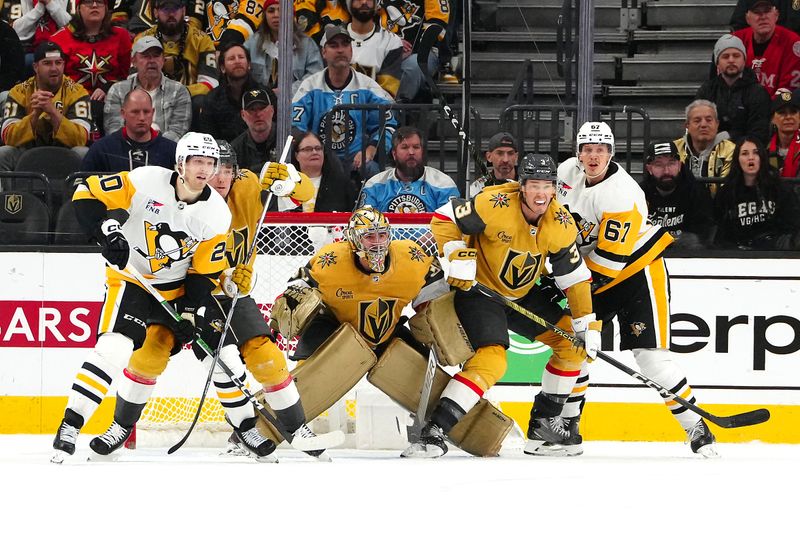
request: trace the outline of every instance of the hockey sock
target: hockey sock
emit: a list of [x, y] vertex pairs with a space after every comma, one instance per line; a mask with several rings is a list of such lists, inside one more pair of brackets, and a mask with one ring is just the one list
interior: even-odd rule
[[542, 392], [556, 398], [563, 398], [562, 405], [571, 393], [580, 374], [580, 369], [576, 370], [565, 370], [557, 368], [549, 362], [543, 370], [542, 379]]
[[[666, 350], [652, 350], [634, 349], [634, 355], [637, 363], [644, 375], [668, 389], [671, 393], [693, 403], [697, 402], [688, 383], [684, 373], [671, 358], [671, 353]], [[661, 394], [665, 403], [685, 431], [695, 425], [700, 419], [699, 415], [669, 398], [668, 394]]]
[[121, 426], [127, 428], [133, 427], [138, 421], [145, 406], [154, 389], [156, 383], [156, 379], [149, 379], [134, 375], [127, 369], [125, 369], [117, 391], [117, 401], [114, 416], [114, 420]]
[[571, 392], [562, 411], [561, 416], [568, 418], [580, 417], [589, 383], [588, 364], [584, 363], [581, 368], [580, 373], [574, 384]]
[[264, 387], [264, 395], [267, 402], [289, 433], [294, 433], [305, 421], [305, 414], [300, 399], [299, 393], [291, 375], [289, 376], [283, 382], [275, 385]]
[[448, 383], [443, 392], [439, 401], [430, 418], [431, 422], [437, 425], [446, 433], [480, 400], [484, 391], [469, 379], [460, 374], [455, 374]]

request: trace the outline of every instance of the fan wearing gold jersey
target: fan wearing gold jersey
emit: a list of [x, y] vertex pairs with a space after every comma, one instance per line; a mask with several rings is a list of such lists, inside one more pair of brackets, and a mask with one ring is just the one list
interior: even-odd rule
[[[227, 265], [225, 250], [231, 215], [223, 199], [206, 184], [216, 171], [219, 155], [218, 145], [210, 135], [189, 132], [179, 140], [176, 150], [176, 170], [147, 166], [108, 176], [90, 176], [76, 190], [72, 200], [77, 217], [86, 232], [97, 240], [108, 265], [106, 272], [106, 294], [99, 321], [97, 344], [79, 370], [73, 383], [64, 417], [54, 441], [54, 462], [62, 462], [65, 456], [74, 454], [77, 434], [99, 405], [119, 371], [125, 368], [118, 388], [114, 421], [106, 433], [92, 440], [89, 446], [98, 454], [107, 455], [122, 445], [129, 435], [169, 358], [194, 337], [195, 328], [190, 318], [193, 312], [208, 302], [217, 278]], [[125, 270], [129, 265], [148, 278], [155, 288], [182, 313], [189, 313], [188, 318], [176, 323], [152, 295]], [[129, 216], [124, 224], [110, 217], [113, 210], [124, 210]], [[143, 344], [146, 336], [153, 340], [151, 349], [132, 352]]]
[[[531, 412], [525, 452], [534, 455], [572, 455], [580, 453], [580, 443], [572, 440], [560, 417], [564, 404], [573, 388], [587, 354], [593, 358], [600, 343], [600, 325], [592, 312], [590, 289], [591, 275], [580, 256], [576, 245], [577, 227], [568, 212], [554, 199], [555, 164], [548, 155], [528, 154], [520, 166], [519, 181], [488, 187], [471, 200], [454, 199], [436, 210], [431, 225], [440, 253], [449, 260], [448, 283], [457, 289], [454, 300], [455, 311], [476, 353], [449, 382], [422, 433], [421, 440], [406, 451], [409, 456], [436, 457], [448, 451], [443, 437], [505, 373], [509, 329], [550, 346], [554, 351], [542, 375], [542, 391], [536, 396]], [[572, 330], [585, 341], [586, 351], [576, 348], [563, 338], [472, 289], [475, 280], [567, 330]], [[563, 297], [555, 287], [537, 284], [547, 259], [551, 262], [556, 287], [566, 292], [573, 318], [571, 322], [557, 302]]]
[[[668, 274], [661, 254], [673, 240], [663, 227], [648, 223], [647, 203], [643, 191], [630, 175], [614, 161], [614, 136], [610, 127], [604, 122], [586, 122], [578, 131], [576, 156], [565, 161], [558, 167], [558, 198], [571, 213], [578, 224], [580, 252], [593, 274], [593, 305], [598, 316], [607, 324], [616, 316], [620, 327], [620, 350], [631, 350], [643, 374], [676, 394], [693, 403], [695, 398], [684, 373], [673, 360], [669, 348], [670, 315]], [[698, 415], [665, 396], [663, 400], [686, 432], [692, 451], [706, 457], [715, 456], [714, 437], [705, 423]], [[565, 414], [576, 429], [582, 401], [574, 401], [583, 393], [576, 390], [576, 396], [569, 401]], [[581, 379], [588, 380], [586, 368]]]

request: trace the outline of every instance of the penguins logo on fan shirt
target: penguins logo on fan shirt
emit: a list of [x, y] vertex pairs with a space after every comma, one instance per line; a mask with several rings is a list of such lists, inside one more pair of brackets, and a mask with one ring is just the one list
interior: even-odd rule
[[396, 299], [387, 299], [379, 298], [375, 300], [359, 302], [359, 330], [366, 340], [375, 344], [379, 344], [381, 340], [389, 331], [393, 322], [394, 311], [397, 301]]
[[[215, 42], [219, 40], [223, 32], [227, 26], [230, 20], [234, 17], [238, 10], [239, 1], [211, 1], [207, 2], [205, 7], [208, 24], [206, 31]], [[252, 3], [258, 5], [255, 1]]]
[[387, 16], [387, 24], [386, 29], [395, 32], [402, 31], [406, 29], [417, 25], [422, 22], [422, 17], [416, 14], [420, 7], [414, 3], [406, 0], [389, 0], [384, 2], [384, 6]]
[[510, 289], [514, 290], [522, 288], [528, 285], [534, 281], [542, 259], [540, 254], [532, 254], [529, 252], [522, 252], [509, 248], [502, 266], [499, 276], [500, 281]]
[[396, 213], [423, 213], [427, 210], [424, 202], [416, 195], [408, 193], [402, 193], [393, 198], [389, 203], [386, 210], [387, 212]]
[[343, 150], [352, 143], [355, 138], [355, 134], [356, 128], [355, 123], [347, 111], [337, 110], [331, 114], [329, 113], [325, 114], [320, 121], [319, 128], [319, 136], [324, 145], [328, 129], [327, 124], [328, 117], [331, 117], [331, 124], [330, 128], [331, 134], [331, 146], [334, 151], [339, 151]]
[[170, 269], [172, 264], [188, 257], [198, 241], [190, 237], [184, 231], [172, 231], [167, 223], [159, 223], [154, 225], [145, 221], [144, 225], [145, 239], [147, 246], [146, 252], [137, 247], [134, 249], [144, 258], [149, 261], [151, 272], [155, 273], [164, 268]]
[[226, 253], [229, 265], [232, 266], [243, 264], [246, 258], [246, 250], [248, 241], [249, 231], [248, 226], [241, 229], [232, 229], [229, 239], [230, 245], [226, 248]]

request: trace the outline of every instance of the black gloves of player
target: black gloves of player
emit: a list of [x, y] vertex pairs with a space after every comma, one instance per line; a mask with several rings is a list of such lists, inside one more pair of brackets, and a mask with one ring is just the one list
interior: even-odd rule
[[[202, 339], [209, 347], [212, 351], [217, 348], [225, 322], [225, 318], [217, 303], [215, 302], [198, 309], [195, 315], [195, 325]], [[195, 355], [202, 360], [201, 354], [205, 355], [199, 346], [195, 351]]]
[[183, 318], [175, 324], [173, 332], [177, 342], [183, 345], [193, 341], [195, 337], [196, 328], [192, 321], [186, 318]]
[[110, 219], [106, 219], [100, 226], [97, 236], [98, 242], [102, 248], [102, 254], [108, 263], [115, 266], [121, 270], [125, 268], [128, 262], [130, 251], [129, 244], [121, 230], [120, 224], [116, 220]]

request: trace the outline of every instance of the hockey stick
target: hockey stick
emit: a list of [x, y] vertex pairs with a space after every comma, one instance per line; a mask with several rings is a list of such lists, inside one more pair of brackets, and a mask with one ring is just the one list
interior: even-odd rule
[[[193, 340], [205, 353], [207, 357], [212, 357], [215, 364], [219, 366], [229, 378], [241, 391], [250, 402], [281, 434], [284, 439], [296, 449], [303, 451], [311, 451], [322, 450], [339, 445], [344, 441], [344, 434], [339, 430], [310, 437], [295, 436], [287, 431], [281, 422], [261, 404], [242, 382], [219, 357], [219, 350], [214, 354], [198, 333]], [[173, 306], [132, 266], [128, 266], [123, 272], [131, 275], [153, 296], [174, 320], [179, 321], [183, 319]], [[177, 444], [170, 449], [168, 453], [172, 453], [181, 447]], [[188, 433], [179, 444], [183, 444], [188, 437]], [[228, 321], [232, 313], [228, 313]]]
[[[692, 411], [704, 418], [723, 428], [735, 428], [760, 424], [770, 419], [770, 412], [763, 408], [729, 416], [717, 416], [710, 413], [679, 396], [674, 394], [668, 389], [647, 377], [637, 372], [623, 363], [598, 349], [597, 357], [659, 392], [687, 409]], [[536, 323], [554, 332], [569, 341], [576, 346], [583, 347], [583, 342], [566, 331], [549, 322], [532, 312], [480, 283], [476, 283], [473, 289], [499, 303], [503, 304]]]
[[[231, 322], [236, 304], [239, 298], [238, 290], [233, 297], [231, 303], [216, 351], [212, 353], [208, 352], [213, 358], [199, 402], [193, 420], [184, 436], [174, 445], [167, 452], [171, 454], [178, 450], [188, 439], [197, 423], [212, 380], [214, 368], [219, 361], [219, 355], [230, 327]], [[272, 192], [270, 192], [265, 200], [263, 209], [253, 236], [253, 240], [245, 258], [245, 264], [249, 264], [255, 250], [257, 239], [265, 218], [269, 204], [272, 199]], [[287, 139], [281, 155], [280, 162], [285, 161], [292, 141], [291, 134]]]
[[438, 86], [428, 70], [428, 57], [441, 29], [435, 25], [431, 25], [425, 31], [420, 41], [420, 46], [417, 56], [418, 65], [430, 89], [438, 100], [447, 118], [455, 129], [458, 135], [469, 151], [480, 174], [484, 178], [489, 176], [489, 171], [485, 163], [478, 152], [475, 146], [460, 124], [452, 109], [448, 104], [441, 90]]
[[430, 350], [427, 356], [427, 365], [421, 389], [420, 397], [413, 424], [409, 428], [409, 432], [413, 437], [415, 441], [419, 441], [421, 434], [422, 427], [425, 425], [427, 412], [428, 403], [437, 365], [437, 355], [432, 344]]

